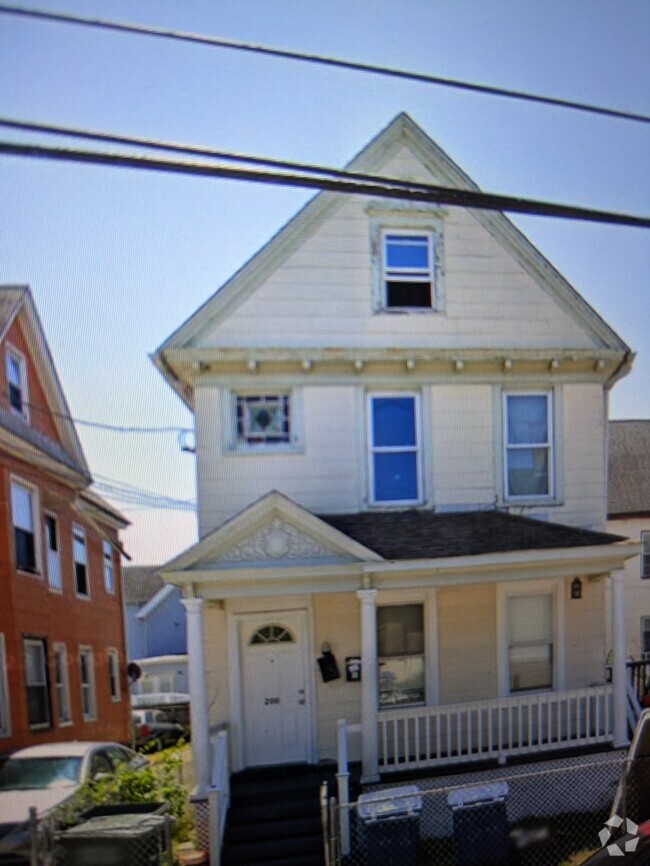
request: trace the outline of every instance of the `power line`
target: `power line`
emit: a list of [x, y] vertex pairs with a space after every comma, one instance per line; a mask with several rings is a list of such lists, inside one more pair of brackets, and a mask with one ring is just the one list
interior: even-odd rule
[[99, 475], [95, 475], [93, 487], [103, 495], [116, 501], [151, 508], [173, 510], [196, 511], [196, 503], [191, 501], [167, 496], [153, 491], [148, 490], [120, 481]]
[[313, 176], [229, 167], [200, 162], [156, 159], [149, 157], [107, 152], [45, 147], [38, 145], [0, 142], [0, 153], [15, 156], [119, 167], [188, 175], [228, 179], [315, 189], [366, 196], [375, 195], [387, 198], [431, 203], [481, 210], [519, 213], [541, 216], [549, 216], [646, 228], [650, 228], [650, 217], [645, 217], [469, 190], [424, 184], [414, 184], [386, 179], [382, 182]]
[[453, 79], [397, 68], [261, 45], [231, 39], [162, 28], [41, 10], [0, 4], [0, 13], [18, 15], [31, 18], [178, 41], [262, 55], [412, 81], [425, 84], [443, 86], [461, 90], [537, 103], [635, 122], [650, 123], [650, 116], [638, 113], [549, 96]]

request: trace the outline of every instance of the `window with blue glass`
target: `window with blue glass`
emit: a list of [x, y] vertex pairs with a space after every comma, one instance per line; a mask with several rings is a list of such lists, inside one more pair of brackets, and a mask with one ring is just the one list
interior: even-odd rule
[[386, 308], [432, 308], [434, 292], [434, 269], [433, 240], [431, 232], [411, 233], [392, 231], [383, 234], [383, 267], [384, 303]]
[[552, 409], [551, 394], [547, 392], [539, 393], [505, 394], [504, 411], [505, 439], [505, 468], [506, 494], [507, 498], [520, 497], [549, 497], [553, 495], [553, 470]]
[[393, 395], [370, 395], [369, 400], [370, 493], [372, 504], [416, 504], [421, 498], [420, 465], [419, 404], [418, 396], [414, 394], [397, 394]]

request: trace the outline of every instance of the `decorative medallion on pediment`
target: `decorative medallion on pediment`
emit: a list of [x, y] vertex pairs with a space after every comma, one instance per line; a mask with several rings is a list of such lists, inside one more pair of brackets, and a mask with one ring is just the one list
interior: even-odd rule
[[217, 559], [228, 561], [256, 561], [270, 559], [288, 559], [327, 556], [331, 556], [333, 551], [299, 530], [294, 526], [280, 518], [277, 518], [254, 533], [239, 544], [229, 548], [220, 555]]

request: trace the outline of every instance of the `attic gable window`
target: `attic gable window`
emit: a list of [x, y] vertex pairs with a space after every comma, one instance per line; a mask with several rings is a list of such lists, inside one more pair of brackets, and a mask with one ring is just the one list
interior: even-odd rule
[[291, 442], [290, 395], [281, 395], [236, 396], [236, 413], [237, 439], [238, 443], [249, 446], [274, 445]]
[[21, 353], [9, 346], [6, 352], [6, 372], [9, 404], [12, 411], [16, 414], [22, 416], [25, 420], [29, 420], [28, 409], [27, 377], [25, 360]]
[[384, 304], [386, 308], [431, 308], [433, 299], [434, 267], [433, 240], [431, 232], [411, 233], [391, 231], [382, 233], [382, 257], [384, 296]]

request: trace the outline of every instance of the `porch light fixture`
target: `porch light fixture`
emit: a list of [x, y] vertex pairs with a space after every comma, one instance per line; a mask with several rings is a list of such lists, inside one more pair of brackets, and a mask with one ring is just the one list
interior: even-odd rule
[[570, 587], [570, 598], [573, 600], [577, 600], [582, 598], [582, 581], [577, 577], [572, 580]]

